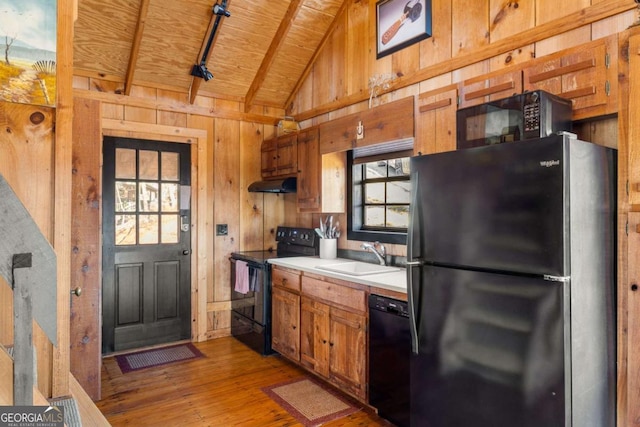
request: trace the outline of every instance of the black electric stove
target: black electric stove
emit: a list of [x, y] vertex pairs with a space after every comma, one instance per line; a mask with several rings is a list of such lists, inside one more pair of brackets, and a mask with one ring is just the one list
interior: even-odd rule
[[271, 266], [268, 259], [297, 256], [318, 256], [319, 238], [313, 229], [297, 227], [285, 227], [279, 226], [276, 232], [277, 250], [233, 252], [230, 257], [231, 265], [231, 304], [232, 308], [231, 327], [231, 333], [236, 338], [258, 352], [264, 355], [272, 354], [271, 343]]

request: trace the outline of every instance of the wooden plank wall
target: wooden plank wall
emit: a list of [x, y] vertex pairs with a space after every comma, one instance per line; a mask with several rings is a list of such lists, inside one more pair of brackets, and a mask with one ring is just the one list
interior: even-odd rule
[[[207, 259], [203, 272], [206, 283], [206, 291], [198, 295], [196, 306], [197, 329], [192, 334], [195, 340], [204, 340], [229, 335], [230, 319], [230, 266], [229, 257], [231, 252], [243, 250], [256, 250], [275, 246], [275, 230], [277, 225], [283, 223], [285, 209], [280, 196], [268, 194], [248, 193], [246, 188], [254, 181], [260, 179], [260, 146], [264, 138], [275, 135], [276, 128], [273, 124], [284, 114], [280, 109], [256, 107], [251, 113], [244, 115], [242, 103], [199, 96], [193, 106], [189, 105], [185, 95], [165, 90], [136, 87], [132, 88], [132, 98], [119, 95], [121, 83], [75, 76], [74, 85], [77, 98], [96, 99], [101, 101], [101, 120], [116, 120], [130, 126], [142, 128], [145, 124], [206, 131], [207, 138], [206, 181], [205, 197], [198, 201], [206, 205], [206, 231], [200, 235], [205, 239], [204, 246], [206, 254], [197, 254]], [[227, 224], [228, 235], [216, 235], [217, 224]], [[173, 140], [176, 136], [167, 131], [166, 140]], [[213, 112], [222, 112], [219, 117], [214, 117]], [[257, 120], [241, 120], [245, 117]], [[160, 140], [163, 135], [156, 135]]]
[[[470, 0], [432, 0], [433, 36], [409, 47], [377, 60], [375, 48], [375, 2], [352, 1], [350, 7], [345, 8], [345, 16], [338, 16], [341, 22], [348, 23], [350, 31], [338, 31], [318, 54], [318, 60], [301, 85], [300, 91], [292, 97], [290, 112], [302, 121], [312, 119], [314, 124], [353, 112], [353, 107], [368, 97], [368, 81], [371, 76], [392, 73], [398, 77], [381, 102], [431, 90], [489, 72], [503, 69], [513, 65], [623, 31], [635, 20], [635, 14], [633, 2], [620, 0], [569, 0], [559, 3], [555, 0], [506, 1], [494, 0], [481, 2]], [[342, 98], [328, 97], [326, 69], [332, 70], [331, 82], [346, 81]], [[366, 108], [362, 103], [357, 108]]]
[[[0, 107], [0, 124], [4, 131], [0, 133], [0, 171], [30, 214], [45, 237], [51, 242], [53, 237], [54, 177], [54, 124], [55, 110], [51, 108], [1, 102]], [[34, 324], [33, 342], [37, 350], [38, 386], [42, 393], [49, 397], [52, 390], [52, 346], [42, 331]], [[4, 280], [0, 278], [0, 343], [4, 346], [13, 345], [13, 296], [10, 284], [5, 284]]]

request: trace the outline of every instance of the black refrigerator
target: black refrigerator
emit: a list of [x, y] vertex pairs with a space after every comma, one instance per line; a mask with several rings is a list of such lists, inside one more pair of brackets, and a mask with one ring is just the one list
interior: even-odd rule
[[421, 156], [411, 159], [412, 200], [407, 247], [408, 294], [412, 337], [411, 373], [411, 425], [423, 427], [503, 427], [555, 426], [593, 427], [615, 426], [615, 354], [616, 171], [615, 150], [578, 140], [573, 134], [565, 133], [544, 138]]

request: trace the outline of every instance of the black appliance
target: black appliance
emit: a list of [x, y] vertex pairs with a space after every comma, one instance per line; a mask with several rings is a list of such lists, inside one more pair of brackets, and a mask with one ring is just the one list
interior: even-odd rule
[[409, 380], [410, 336], [408, 303], [397, 299], [371, 294], [368, 301], [369, 309], [369, 404], [378, 409], [378, 415], [399, 427], [409, 426]]
[[[271, 267], [268, 260], [273, 258], [299, 256], [313, 256], [318, 255], [319, 239], [313, 229], [296, 227], [285, 227], [279, 226], [276, 231], [277, 250], [233, 252], [230, 257], [231, 267], [230, 281], [231, 291], [231, 335], [261, 354], [266, 355], [273, 353], [271, 346]], [[252, 283], [240, 290], [250, 289], [244, 293], [236, 291], [237, 260], [247, 263], [248, 274], [241, 276]]]
[[476, 427], [579, 426], [615, 426], [616, 356], [615, 297], [616, 175], [615, 150], [575, 139], [570, 133], [540, 139], [495, 145], [411, 158], [412, 201], [407, 246], [408, 295], [412, 330], [411, 382], [411, 425], [436, 427], [472, 425]]
[[545, 137], [564, 131], [572, 131], [572, 101], [541, 90], [536, 90], [474, 106], [464, 108], [457, 110], [457, 149], [466, 148]]

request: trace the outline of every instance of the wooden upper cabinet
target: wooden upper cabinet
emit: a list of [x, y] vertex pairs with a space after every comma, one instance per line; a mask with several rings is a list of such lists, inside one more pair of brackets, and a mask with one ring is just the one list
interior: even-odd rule
[[539, 89], [573, 100], [573, 120], [600, 116], [617, 112], [617, 36], [614, 35], [533, 60], [523, 69], [524, 85], [524, 90], [529, 91]]
[[458, 93], [457, 85], [451, 85], [432, 91], [423, 93], [418, 96], [418, 102], [416, 124], [416, 134], [414, 142], [414, 155], [435, 153], [446, 151], [451, 151], [456, 149], [456, 117]]
[[317, 126], [300, 131], [299, 130], [297, 142], [297, 164], [298, 168], [297, 175], [297, 207], [299, 212], [321, 212], [322, 172], [322, 162], [319, 149], [319, 134]]
[[[414, 97], [410, 96], [399, 100], [387, 103], [377, 107], [352, 114], [324, 123], [320, 125], [320, 153], [324, 154], [345, 151], [358, 147], [384, 143], [414, 137]], [[360, 138], [358, 135], [358, 129], [362, 130]]]
[[263, 141], [261, 151], [262, 158], [261, 163], [261, 167], [262, 177], [268, 179], [283, 176], [292, 176], [296, 174], [297, 170], [297, 133], [292, 133], [279, 136], [272, 139]]
[[459, 108], [463, 108], [481, 104], [490, 101], [509, 97], [515, 94], [522, 93], [523, 89], [522, 71], [519, 67], [518, 69], [506, 69], [466, 80], [460, 84], [460, 103]]

